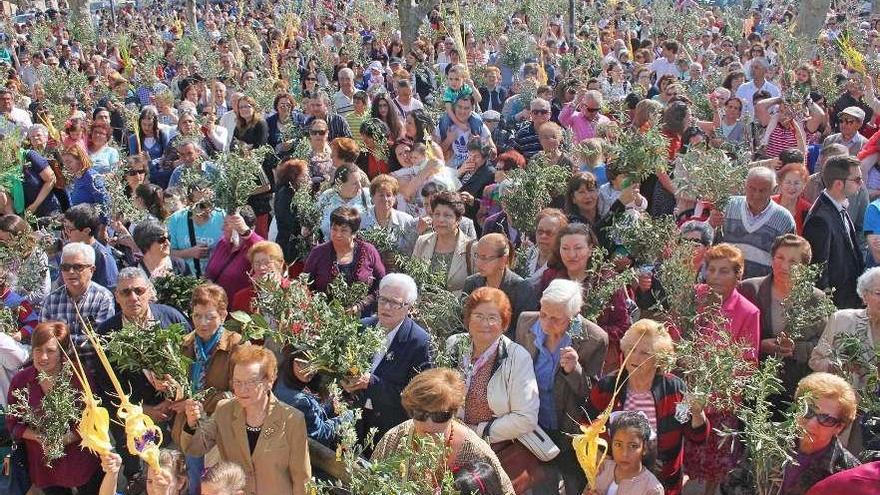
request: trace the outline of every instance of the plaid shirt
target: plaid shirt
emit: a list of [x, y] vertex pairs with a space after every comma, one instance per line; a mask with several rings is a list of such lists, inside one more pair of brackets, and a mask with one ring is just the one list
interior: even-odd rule
[[[686, 387], [684, 382], [675, 375], [658, 373], [653, 380], [651, 391], [654, 398], [657, 423], [657, 462], [654, 472], [664, 487], [666, 495], [680, 495], [682, 487], [683, 439], [685, 437], [697, 443], [704, 442], [711, 427], [708, 422], [698, 429], [692, 428], [690, 422], [681, 425], [674, 417], [676, 406], [682, 400]], [[616, 374], [608, 374], [592, 387], [585, 409], [588, 418], [596, 418], [610, 404], [616, 379]], [[619, 381], [624, 385], [615, 400], [613, 411], [623, 410], [627, 391], [627, 375], [626, 371]]]
[[101, 323], [115, 314], [115, 304], [113, 295], [109, 290], [94, 282], [90, 282], [89, 286], [84, 294], [76, 301], [71, 299], [66, 288], [63, 284], [48, 295], [43, 302], [41, 313], [41, 321], [62, 321], [67, 324], [72, 336], [83, 336], [83, 329], [77, 314], [77, 306], [83, 319], [95, 328]]

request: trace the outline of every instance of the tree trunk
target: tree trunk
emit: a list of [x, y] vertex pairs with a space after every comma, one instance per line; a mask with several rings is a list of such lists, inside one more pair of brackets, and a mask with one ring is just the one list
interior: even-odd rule
[[196, 0], [186, 0], [185, 5], [185, 12], [188, 23], [193, 32], [197, 32], [197, 9]]
[[803, 0], [800, 5], [798, 14], [796, 21], [795, 35], [806, 39], [815, 40], [819, 32], [824, 25], [827, 13], [830, 7], [830, 0]]
[[77, 15], [84, 19], [90, 19], [90, 13], [89, 9], [88, 0], [68, 0], [68, 4], [71, 15]]
[[874, 15], [880, 15], [880, 0], [873, 0], [872, 3], [871, 14]]
[[401, 32], [401, 39], [404, 47], [409, 50], [417, 39], [420, 26], [426, 16], [440, 0], [422, 0], [419, 4], [412, 0], [400, 0], [398, 3], [398, 13]]

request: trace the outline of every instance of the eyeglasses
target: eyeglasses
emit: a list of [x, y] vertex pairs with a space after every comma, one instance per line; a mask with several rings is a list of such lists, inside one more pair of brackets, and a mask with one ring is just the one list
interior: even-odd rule
[[486, 315], [478, 313], [470, 315], [470, 320], [494, 326], [500, 324], [502, 320], [500, 316], [494, 315]]
[[83, 264], [78, 264], [62, 263], [60, 266], [60, 270], [63, 272], [68, 272], [73, 271], [77, 273], [81, 273], [93, 265]]
[[822, 413], [818, 413], [815, 409], [809, 408], [804, 415], [804, 419], [808, 420], [814, 418], [821, 426], [830, 427], [835, 427], [841, 424], [844, 421], [831, 415]]
[[411, 416], [414, 421], [425, 422], [429, 420], [434, 423], [442, 424], [451, 420], [454, 415], [454, 411], [447, 411], [431, 412], [420, 410], [412, 410]]
[[313, 136], [321, 136], [326, 135], [328, 131], [327, 130], [317, 129], [318, 130], [313, 130], [309, 131], [310, 135]]
[[233, 379], [231, 383], [233, 388], [242, 389], [252, 389], [264, 382], [264, 378], [260, 377], [262, 378], [258, 378], [245, 381], [234, 380]]
[[383, 306], [383, 305], [395, 310], [399, 310], [402, 309], [408, 305], [406, 302], [403, 302], [386, 297], [380, 295], [377, 299], [378, 305]]
[[536, 114], [548, 114], [549, 112], [549, 110], [541, 109], [533, 109], [532, 108], [531, 113]]
[[147, 170], [143, 169], [131, 169], [127, 171], [126, 172], [126, 176], [131, 177], [137, 176], [140, 175], [145, 175]]
[[129, 288], [119, 289], [119, 294], [122, 296], [127, 297], [133, 294], [140, 296], [144, 295], [148, 291], [148, 287], [133, 287]]
[[857, 184], [861, 184], [863, 181], [864, 180], [862, 176], [858, 176], [854, 178], [848, 178], [844, 180], [853, 182]]

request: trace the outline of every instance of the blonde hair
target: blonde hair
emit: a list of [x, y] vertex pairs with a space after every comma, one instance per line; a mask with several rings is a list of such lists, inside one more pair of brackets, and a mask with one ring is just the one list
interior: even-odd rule
[[673, 341], [667, 329], [662, 323], [649, 319], [641, 319], [630, 326], [620, 340], [620, 346], [623, 353], [626, 354], [634, 348], [640, 340], [646, 340], [652, 343], [652, 347], [655, 354], [659, 354], [672, 352], [674, 348]]
[[851, 423], [856, 417], [858, 401], [854, 390], [849, 382], [834, 374], [823, 372], [815, 372], [801, 379], [797, 386], [795, 396], [799, 398], [806, 396], [816, 399], [831, 399], [837, 402], [842, 412], [842, 420], [847, 424]]
[[211, 483], [223, 487], [227, 493], [235, 493], [244, 489], [246, 484], [246, 476], [242, 467], [235, 463], [231, 462], [221, 461], [207, 470], [202, 478], [202, 483]]
[[465, 387], [460, 373], [452, 369], [446, 368], [434, 368], [422, 372], [413, 378], [403, 391], [401, 395], [401, 404], [410, 415], [414, 410], [437, 411], [445, 411], [458, 410], [465, 402]]

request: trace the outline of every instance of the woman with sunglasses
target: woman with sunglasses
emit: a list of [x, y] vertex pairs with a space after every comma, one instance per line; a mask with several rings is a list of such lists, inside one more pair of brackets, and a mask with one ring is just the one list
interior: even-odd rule
[[332, 157], [332, 151], [328, 141], [329, 131], [328, 123], [323, 119], [315, 119], [308, 125], [309, 161], [309, 174], [314, 181], [324, 182], [331, 179], [336, 169], [333, 164]]
[[[855, 391], [847, 381], [839, 376], [823, 372], [815, 372], [801, 379], [797, 385], [796, 398], [807, 401], [808, 406], [805, 411], [799, 408], [795, 419], [802, 432], [796, 443], [796, 450], [793, 455], [795, 462], [785, 463], [779, 495], [801, 495], [807, 492], [813, 485], [834, 474], [860, 465], [859, 461], [844, 447], [841, 434], [856, 418], [858, 403]], [[730, 473], [722, 486], [722, 493], [726, 495], [743, 495], [755, 493], [754, 481], [748, 469], [739, 466]]]
[[[815, 371], [839, 373], [847, 377], [850, 384], [857, 390], [864, 393], [876, 393], [876, 391], [865, 391], [868, 380], [867, 371], [864, 363], [871, 363], [874, 355], [880, 350], [880, 267], [873, 267], [864, 272], [857, 280], [857, 293], [865, 304], [866, 309], [841, 309], [832, 314], [809, 360], [809, 367]], [[860, 422], [855, 422], [851, 428], [847, 427], [839, 434], [841, 442], [854, 452], [862, 451], [862, 439]], [[841, 363], [836, 357], [840, 354], [841, 339], [845, 337], [862, 341], [861, 352], [850, 356]]]
[[142, 253], [142, 257], [138, 265], [149, 276], [151, 280], [168, 275], [192, 275], [189, 267], [183, 259], [171, 256], [171, 242], [165, 225], [157, 219], [149, 219], [138, 223], [134, 229], [133, 239], [136, 246]]
[[514, 495], [515, 491], [497, 456], [481, 438], [479, 434], [455, 418], [456, 412], [465, 404], [466, 387], [457, 371], [445, 368], [437, 368], [424, 371], [412, 379], [400, 395], [403, 406], [412, 419], [393, 428], [382, 437], [371, 457], [372, 460], [381, 460], [397, 452], [401, 446], [410, 443], [414, 446], [418, 437], [431, 437], [437, 442], [441, 442], [448, 447], [444, 465], [437, 466], [436, 472], [426, 473], [409, 470], [410, 476], [432, 475], [425, 483], [425, 493], [431, 493], [447, 470], [455, 472], [461, 468], [476, 463], [486, 463], [492, 467], [500, 482], [501, 491], [491, 493], [501, 495]]
[[518, 493], [522, 493], [536, 484], [542, 473], [540, 461], [516, 439], [534, 431], [538, 424], [540, 399], [531, 356], [523, 347], [504, 335], [512, 318], [512, 308], [509, 299], [501, 290], [489, 287], [480, 287], [465, 298], [463, 320], [467, 333], [454, 335], [448, 339], [446, 348], [455, 350], [452, 357], [454, 366], [464, 373], [465, 383], [463, 407], [457, 407], [461, 421], [488, 443], [497, 454]]

